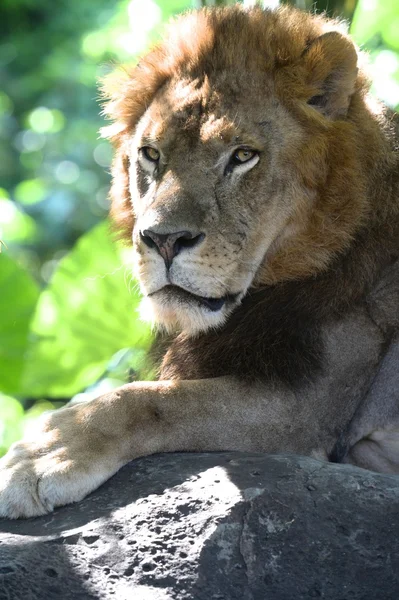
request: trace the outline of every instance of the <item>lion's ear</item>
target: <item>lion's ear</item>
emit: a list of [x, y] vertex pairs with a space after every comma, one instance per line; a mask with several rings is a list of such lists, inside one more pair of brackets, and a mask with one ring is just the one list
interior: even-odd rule
[[340, 33], [333, 31], [322, 35], [312, 42], [302, 55], [302, 60], [306, 75], [306, 83], [314, 90], [307, 103], [326, 116], [333, 119], [345, 116], [349, 107], [350, 99], [354, 91], [357, 74], [357, 52], [352, 42]]

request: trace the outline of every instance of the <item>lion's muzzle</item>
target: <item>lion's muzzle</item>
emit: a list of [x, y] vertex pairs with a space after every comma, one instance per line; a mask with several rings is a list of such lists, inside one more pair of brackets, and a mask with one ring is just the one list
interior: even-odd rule
[[161, 256], [164, 260], [167, 269], [169, 269], [175, 256], [185, 249], [192, 248], [200, 243], [204, 239], [205, 235], [204, 233], [197, 234], [190, 231], [182, 231], [170, 233], [158, 233], [150, 228], [140, 232], [140, 239], [147, 247], [155, 249]]

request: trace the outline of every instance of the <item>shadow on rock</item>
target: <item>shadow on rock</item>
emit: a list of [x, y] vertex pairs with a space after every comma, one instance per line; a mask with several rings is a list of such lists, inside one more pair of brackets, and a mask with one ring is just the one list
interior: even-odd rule
[[334, 600], [366, 599], [396, 600], [399, 596], [399, 479], [347, 466], [335, 465], [297, 456], [227, 453], [159, 455], [134, 461], [81, 503], [60, 509], [50, 516], [24, 521], [0, 521], [0, 530], [9, 532], [0, 535], [0, 599], [17, 600], [116, 598], [120, 600], [267, 600], [324, 598]]

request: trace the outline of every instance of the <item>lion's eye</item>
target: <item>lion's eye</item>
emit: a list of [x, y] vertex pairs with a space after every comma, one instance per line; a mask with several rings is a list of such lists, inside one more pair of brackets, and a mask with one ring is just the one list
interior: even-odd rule
[[233, 155], [231, 161], [234, 165], [239, 165], [247, 162], [257, 155], [257, 152], [253, 150], [243, 148], [239, 148], [241, 149], [236, 150]]
[[140, 149], [143, 155], [148, 161], [153, 162], [158, 162], [158, 161], [160, 157], [160, 152], [154, 148], [149, 146], [145, 146]]

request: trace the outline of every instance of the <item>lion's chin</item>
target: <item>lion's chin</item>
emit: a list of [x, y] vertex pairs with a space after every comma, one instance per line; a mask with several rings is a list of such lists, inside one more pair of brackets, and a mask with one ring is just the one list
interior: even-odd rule
[[140, 311], [142, 318], [156, 326], [165, 330], [170, 333], [177, 331], [182, 331], [188, 335], [193, 336], [210, 329], [223, 325], [237, 301], [237, 295], [227, 295], [223, 298], [201, 297], [174, 286], [166, 286], [160, 290], [144, 298], [141, 304]]

